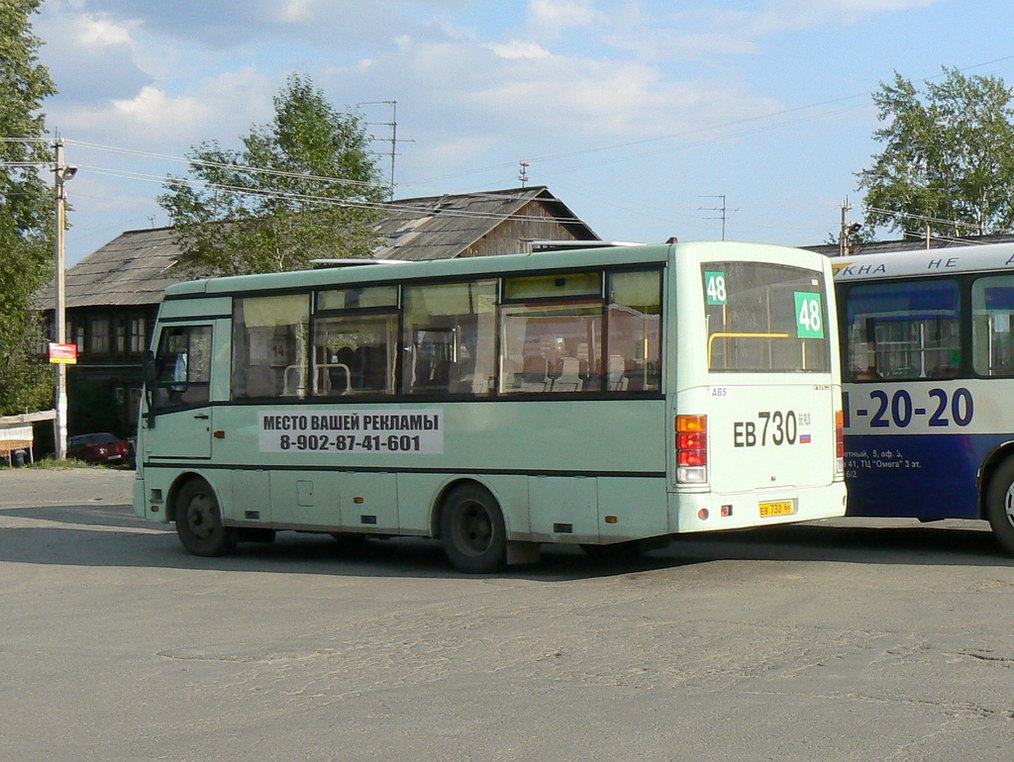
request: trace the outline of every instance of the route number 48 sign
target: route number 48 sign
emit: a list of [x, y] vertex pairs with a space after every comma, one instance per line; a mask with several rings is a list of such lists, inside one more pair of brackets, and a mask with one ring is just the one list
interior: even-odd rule
[[797, 326], [797, 337], [802, 338], [824, 338], [823, 312], [820, 293], [808, 292], [794, 292], [795, 302], [795, 310]]

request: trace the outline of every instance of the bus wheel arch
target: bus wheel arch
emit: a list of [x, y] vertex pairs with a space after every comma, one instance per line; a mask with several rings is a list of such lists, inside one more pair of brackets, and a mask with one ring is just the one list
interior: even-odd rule
[[1014, 441], [1009, 441], [1001, 444], [988, 454], [983, 463], [978, 480], [979, 517], [985, 520], [989, 518], [988, 492], [995, 473], [1009, 460], [1014, 459]]
[[204, 478], [196, 474], [185, 474], [176, 480], [170, 493], [170, 504], [179, 539], [187, 551], [193, 555], [213, 557], [224, 555], [235, 547], [237, 540], [236, 530], [225, 525], [221, 505], [214, 487]]
[[503, 570], [507, 564], [507, 538], [506, 525], [500, 503], [487, 487], [474, 480], [461, 480], [456, 482], [441, 496], [439, 516], [439, 536], [446, 556], [459, 571], [467, 573], [491, 573]]
[[1014, 555], [1014, 457], [1007, 457], [992, 470], [988, 481], [984, 482], [985, 508], [986, 516], [997, 540], [1007, 553]]
[[188, 471], [182, 473], [176, 477], [169, 489], [166, 497], [165, 506], [166, 514], [168, 521], [173, 522], [176, 520], [176, 511], [178, 496], [180, 491], [189, 481], [197, 479], [206, 481], [202, 476], [194, 472]]
[[[455, 478], [447, 482], [438, 492], [433, 501], [430, 516], [430, 537], [441, 538], [441, 528], [442, 516], [447, 503], [447, 499], [451, 492], [460, 486], [471, 485], [487, 491], [498, 504], [502, 505], [502, 501], [496, 490], [482, 480], [474, 477]], [[500, 508], [506, 527], [507, 517]]]

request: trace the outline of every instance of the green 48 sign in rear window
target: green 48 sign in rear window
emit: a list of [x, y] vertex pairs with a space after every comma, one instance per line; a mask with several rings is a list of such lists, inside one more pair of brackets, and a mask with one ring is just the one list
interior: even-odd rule
[[798, 292], [794, 292], [797, 334], [798, 338], [824, 338], [823, 311], [822, 307], [821, 294], [813, 292]]
[[709, 371], [723, 372], [828, 373], [831, 366], [831, 328], [825, 325], [828, 319], [828, 290], [821, 270], [772, 262], [744, 260], [701, 262], [701, 269], [707, 338], [706, 352]]

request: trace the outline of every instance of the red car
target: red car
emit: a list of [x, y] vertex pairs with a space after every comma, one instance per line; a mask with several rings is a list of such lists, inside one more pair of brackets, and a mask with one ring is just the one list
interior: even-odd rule
[[130, 444], [109, 433], [92, 433], [72, 436], [68, 438], [67, 457], [98, 464], [129, 464], [131, 460]]

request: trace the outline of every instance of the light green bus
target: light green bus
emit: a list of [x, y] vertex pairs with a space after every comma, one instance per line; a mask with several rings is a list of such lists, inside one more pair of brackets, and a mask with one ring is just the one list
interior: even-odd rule
[[168, 288], [146, 364], [146, 390], [139, 431], [135, 508], [139, 516], [176, 524], [180, 540], [190, 553], [216, 557], [242, 541], [269, 541], [280, 530], [328, 533], [341, 540], [394, 535], [438, 537], [450, 561], [461, 571], [484, 573], [536, 558], [541, 543], [577, 543], [594, 555], [626, 553], [678, 533], [748, 527], [843, 515], [845, 501], [839, 361], [829, 263], [819, 254], [783, 247], [729, 243], [615, 246], [469, 259], [368, 265], [202, 280]]

